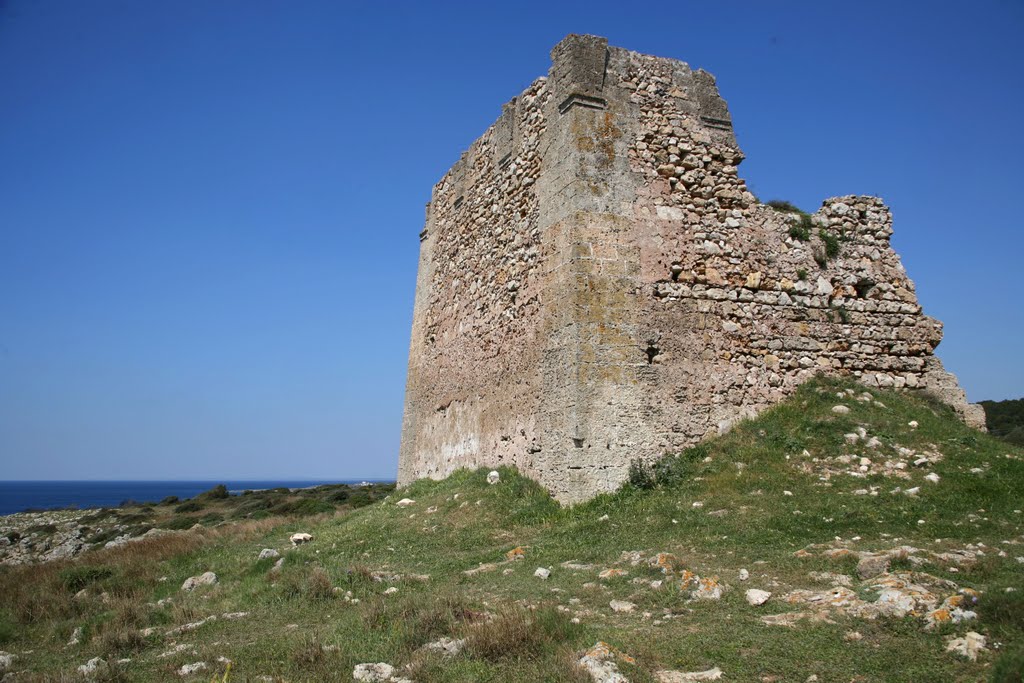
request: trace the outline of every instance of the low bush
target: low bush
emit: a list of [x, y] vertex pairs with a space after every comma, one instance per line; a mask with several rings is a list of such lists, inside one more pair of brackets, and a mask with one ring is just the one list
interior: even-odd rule
[[790, 202], [785, 200], [774, 199], [768, 201], [766, 205], [777, 211], [791, 213], [803, 213], [800, 209]]
[[175, 507], [174, 512], [177, 513], [184, 513], [197, 512], [203, 510], [203, 505], [198, 502], [193, 500], [189, 500]]
[[535, 656], [537, 652], [571, 642], [579, 636], [581, 629], [578, 625], [572, 624], [568, 617], [550, 607], [544, 607], [531, 611], [521, 608], [509, 608], [502, 611], [494, 619], [480, 623], [471, 628], [467, 634], [465, 650], [470, 656], [491, 662]]
[[86, 565], [82, 566], [73, 565], [59, 571], [59, 579], [63, 588], [70, 593], [74, 594], [94, 583], [113, 577], [114, 572], [112, 568], [104, 566]]

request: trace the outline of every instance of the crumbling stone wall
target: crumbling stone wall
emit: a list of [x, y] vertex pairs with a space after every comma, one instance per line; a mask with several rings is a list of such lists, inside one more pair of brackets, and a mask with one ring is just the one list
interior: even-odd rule
[[654, 458], [697, 442], [774, 403], [817, 372], [850, 375], [871, 386], [934, 390], [976, 427], [984, 419], [932, 353], [941, 339], [941, 323], [923, 315], [911, 283], [890, 244], [892, 214], [878, 198], [849, 196], [829, 199], [810, 217], [760, 205], [737, 172], [744, 157], [734, 138], [731, 117], [712, 76], [679, 62], [608, 47], [604, 38], [572, 35], [552, 50], [552, 71], [505, 107], [502, 116], [435, 187], [422, 240], [399, 471], [400, 484], [421, 476], [441, 477], [462, 466], [512, 464], [547, 485], [560, 500], [573, 502], [616, 487], [626, 478], [631, 458]]

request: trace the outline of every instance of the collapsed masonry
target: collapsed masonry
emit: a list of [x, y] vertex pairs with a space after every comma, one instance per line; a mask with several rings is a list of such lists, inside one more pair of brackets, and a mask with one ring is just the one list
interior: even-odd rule
[[553, 49], [551, 72], [503, 107], [503, 114], [435, 186], [422, 233], [398, 478], [401, 485], [420, 477], [441, 478], [462, 467], [510, 465], [539, 480], [562, 502], [576, 502], [615, 488], [626, 479], [631, 458], [652, 458], [687, 447], [780, 400], [817, 372], [854, 376], [868, 386], [931, 389], [969, 422], [981, 426], [984, 418], [933, 354], [942, 334], [941, 323], [922, 314], [912, 284], [890, 245], [891, 214], [877, 197], [850, 196], [828, 199], [811, 218], [761, 205], [736, 172], [743, 157], [736, 142], [730, 115], [711, 75], [680, 62], [612, 48], [600, 37], [570, 35]]

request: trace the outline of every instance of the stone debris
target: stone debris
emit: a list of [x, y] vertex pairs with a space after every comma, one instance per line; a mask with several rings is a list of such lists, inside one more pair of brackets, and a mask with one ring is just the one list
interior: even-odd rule
[[526, 554], [526, 550], [522, 546], [518, 546], [510, 550], [506, 554], [506, 560], [511, 561], [517, 561], [525, 559]]
[[81, 640], [83, 636], [83, 627], [79, 626], [74, 629], [72, 634], [67, 644], [69, 646], [74, 646], [80, 644]]
[[745, 598], [748, 604], [752, 606], [760, 606], [764, 604], [768, 601], [772, 594], [769, 592], [757, 589], [748, 589], [745, 594]]
[[743, 568], [738, 572], [738, 577], [740, 581], [747, 581], [750, 576], [748, 569]]
[[551, 573], [550, 569], [539, 567], [534, 571], [534, 576], [540, 578], [544, 580], [548, 579], [550, 577]]
[[723, 678], [723, 672], [717, 667], [703, 671], [691, 672], [667, 671], [659, 671], [655, 673], [655, 678], [658, 683], [697, 683], [705, 681], [715, 681]]
[[451, 657], [460, 653], [465, 645], [466, 639], [455, 639], [444, 637], [425, 645], [421, 649], [428, 652], [432, 652], [441, 654], [447, 657]]
[[888, 556], [884, 555], [872, 555], [861, 558], [857, 565], [857, 574], [862, 580], [872, 578], [888, 571], [890, 566], [890, 560]]
[[209, 571], [199, 575], [188, 578], [182, 585], [181, 590], [186, 592], [190, 592], [202, 586], [209, 586], [218, 583], [218, 577], [214, 572]]
[[413, 683], [409, 679], [398, 676], [395, 672], [395, 668], [389, 664], [385, 663], [365, 663], [356, 665], [352, 675], [353, 680], [362, 683]]
[[15, 655], [4, 651], [0, 651], [0, 672], [3, 672], [11, 667], [14, 661], [18, 657]]
[[594, 646], [584, 652], [578, 661], [578, 666], [587, 672], [595, 683], [629, 683], [629, 679], [619, 673], [616, 658], [631, 664], [636, 662], [633, 658], [620, 652], [603, 641], [598, 641]]
[[99, 671], [107, 666], [106, 662], [101, 657], [94, 657], [86, 662], [86, 663], [77, 667], [77, 672], [87, 677], [92, 677], [98, 673]]
[[850, 408], [844, 405], [840, 404], [832, 407], [831, 411], [835, 414], [840, 415], [844, 415], [849, 414]]
[[290, 536], [289, 539], [293, 546], [294, 547], [307, 543], [311, 542], [313, 540], [313, 536], [308, 533], [299, 532], [301, 533], [295, 533]]
[[171, 637], [184, 633], [196, 630], [206, 624], [217, 620], [217, 615], [211, 615], [195, 622], [188, 623], [169, 630], [165, 634], [166, 636]]
[[407, 507], [412, 505], [417, 502], [413, 499], [408, 498], [404, 498], [395, 503], [399, 507]]
[[193, 645], [185, 643], [181, 643], [174, 646], [169, 650], [157, 655], [157, 658], [167, 658], [175, 656], [184, 652], [187, 652], [193, 655], [197, 654], [197, 651]]
[[614, 612], [623, 613], [633, 612], [637, 606], [633, 603], [628, 601], [612, 600], [609, 604], [611, 608]]
[[600, 579], [607, 579], [619, 577], [623, 577], [628, 576], [629, 572], [625, 570], [617, 568], [611, 568], [601, 571], [598, 575]]
[[486, 480], [489, 485], [494, 485], [500, 483], [500, 473], [495, 470], [491, 470], [487, 475]]
[[182, 666], [177, 670], [177, 674], [182, 677], [189, 676], [208, 670], [208, 664], [205, 662], [195, 662], [197, 663], [187, 664]]
[[962, 637], [951, 637], [947, 642], [946, 651], [962, 656], [972, 661], [976, 661], [979, 653], [986, 650], [987, 641], [985, 637], [977, 632], [969, 631]]
[[280, 554], [277, 550], [270, 548], [266, 548], [261, 550], [258, 556], [258, 560], [262, 560], [274, 558], [278, 558]]

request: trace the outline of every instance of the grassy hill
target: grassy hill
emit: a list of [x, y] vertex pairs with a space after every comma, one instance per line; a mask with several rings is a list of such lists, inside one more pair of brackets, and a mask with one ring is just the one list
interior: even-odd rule
[[[1024, 649], [1024, 450], [963, 427], [947, 408], [916, 398], [826, 379], [803, 386], [792, 399], [725, 435], [651, 467], [635, 466], [632, 486], [572, 508], [561, 508], [534, 482], [503, 469], [498, 484], [488, 485], [485, 471], [462, 471], [441, 482], [422, 481], [358, 510], [303, 518], [273, 516], [162, 536], [43, 565], [0, 569], [0, 648], [15, 656], [8, 667], [17, 681], [76, 680], [78, 668], [96, 656], [95, 680], [346, 681], [360, 663], [385, 662], [395, 667], [394, 681], [614, 681], [613, 669], [630, 681], [686, 681], [680, 673], [721, 670], [723, 681], [1019, 681]], [[976, 662], [946, 650], [948, 642], [972, 631], [988, 639]], [[219, 582], [183, 592], [184, 580], [213, 571]], [[292, 549], [287, 541], [292, 532], [310, 532], [314, 541]], [[759, 607], [747, 603], [748, 588], [772, 594]], [[283, 558], [256, 559], [262, 548], [275, 548]], [[206, 669], [182, 676], [180, 667], [198, 663]], [[583, 661], [598, 678], [579, 666], [581, 654], [601, 642]]]

